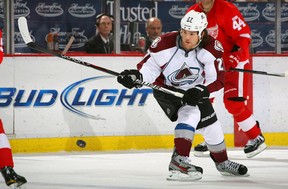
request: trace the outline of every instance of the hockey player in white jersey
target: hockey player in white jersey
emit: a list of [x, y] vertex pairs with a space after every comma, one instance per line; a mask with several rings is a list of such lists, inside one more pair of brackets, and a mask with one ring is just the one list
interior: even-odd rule
[[203, 135], [209, 149], [211, 158], [215, 163], [217, 169], [222, 175], [249, 176], [247, 167], [238, 163], [229, 160], [227, 154], [223, 131], [218, 119], [209, 99], [210, 94], [217, 91], [223, 87], [223, 78], [222, 57], [223, 49], [221, 43], [208, 35], [206, 28], [207, 26], [207, 19], [205, 14], [193, 11], [191, 11], [181, 19], [181, 30], [177, 32], [173, 32], [167, 33], [155, 39], [144, 58], [137, 65], [137, 69], [125, 70], [117, 77], [118, 82], [127, 88], [142, 87], [135, 83], [136, 79], [156, 84], [162, 87], [179, 92], [184, 94], [183, 99], [157, 90], [153, 90], [153, 95], [165, 113], [172, 122], [176, 122], [174, 144], [174, 149], [169, 166], [169, 174], [166, 180], [187, 181], [192, 181], [202, 179], [203, 169], [199, 166], [193, 165], [189, 157], [192, 144], [196, 129]]

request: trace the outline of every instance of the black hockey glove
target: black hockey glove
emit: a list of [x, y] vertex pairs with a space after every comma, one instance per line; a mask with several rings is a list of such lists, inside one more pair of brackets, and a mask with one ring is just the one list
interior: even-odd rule
[[210, 94], [206, 87], [203, 85], [196, 85], [196, 86], [192, 88], [187, 90], [184, 94], [183, 98], [182, 99], [183, 104], [192, 105], [190, 106], [195, 106], [199, 104], [203, 99], [208, 99]]
[[141, 81], [144, 79], [142, 79], [142, 75], [138, 70], [134, 69], [130, 69], [132, 70], [125, 70], [122, 72], [120, 74], [117, 78], [117, 81], [121, 84], [127, 88], [129, 88], [130, 89], [134, 87], [139, 88], [143, 86], [137, 83], [134, 82], [137, 80], [137, 79]]

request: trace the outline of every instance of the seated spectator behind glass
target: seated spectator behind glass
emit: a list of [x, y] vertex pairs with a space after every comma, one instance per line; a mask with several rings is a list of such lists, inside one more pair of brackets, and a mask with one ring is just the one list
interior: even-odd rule
[[112, 29], [113, 16], [108, 14], [103, 13], [96, 16], [96, 26], [97, 30], [96, 35], [91, 38], [86, 42], [84, 47], [86, 52], [89, 53], [108, 54], [110, 54], [113, 50], [114, 45], [112, 39], [111, 41], [110, 36]]
[[162, 34], [162, 23], [160, 19], [155, 17], [150, 17], [146, 22], [145, 29], [146, 27], [146, 33], [147, 35], [145, 37], [145, 52], [150, 47], [153, 41], [154, 40]]

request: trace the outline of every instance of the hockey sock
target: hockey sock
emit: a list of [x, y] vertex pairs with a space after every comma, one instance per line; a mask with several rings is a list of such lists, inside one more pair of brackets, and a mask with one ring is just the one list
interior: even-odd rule
[[12, 153], [11, 149], [10, 144], [6, 135], [4, 129], [1, 119], [0, 120], [0, 169], [1, 169], [6, 166], [14, 167], [14, 165], [12, 157]]
[[225, 148], [223, 151], [217, 152], [210, 152], [210, 155], [214, 162], [216, 163], [220, 163], [225, 161], [228, 160], [227, 152]]
[[253, 139], [257, 137], [261, 132], [260, 128], [259, 128], [258, 124], [255, 119], [250, 110], [249, 111], [247, 107], [245, 107], [245, 110], [240, 114], [236, 116], [234, 116], [235, 121], [236, 121], [239, 126], [249, 139]]
[[192, 144], [191, 141], [184, 138], [175, 138], [174, 140], [175, 148], [176, 152], [180, 155], [183, 156], [187, 156], [189, 157]]
[[226, 148], [226, 144], [224, 138], [223, 141], [220, 143], [216, 145], [211, 145], [207, 144], [208, 150], [210, 151], [210, 155], [214, 162], [216, 163], [220, 163], [225, 161], [229, 159], [228, 158]]
[[259, 135], [261, 134], [261, 131], [258, 125], [258, 123], [256, 123], [250, 130], [246, 131], [245, 132], [245, 133], [249, 139], [254, 139]]

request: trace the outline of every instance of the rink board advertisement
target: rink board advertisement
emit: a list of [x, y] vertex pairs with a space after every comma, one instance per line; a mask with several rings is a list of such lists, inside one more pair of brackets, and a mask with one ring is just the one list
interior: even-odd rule
[[[72, 35], [76, 37], [70, 49], [72, 51], [84, 51], [83, 47], [86, 41], [95, 34], [95, 16], [103, 12], [113, 14], [114, 1], [108, 1], [103, 5], [103, 1], [87, 0], [67, 0], [63, 1], [59, 0], [15, 0], [15, 8], [14, 12], [15, 24], [15, 44], [16, 52], [35, 52], [26, 47], [18, 29], [17, 20], [20, 16], [24, 16], [28, 19], [29, 30], [33, 40], [38, 44], [45, 46], [48, 32], [58, 32], [59, 36], [59, 49], [62, 51]], [[175, 31], [179, 29], [180, 20], [183, 16], [188, 8], [192, 5], [192, 2], [156, 1], [130, 0], [125, 0], [120, 2], [120, 19], [121, 23], [120, 32], [121, 44], [127, 44], [136, 43], [140, 35], [145, 35], [145, 23], [148, 18], [153, 16], [158, 17], [163, 21], [163, 32]], [[275, 3], [249, 3], [243, 2], [241, 3], [235, 3], [251, 28], [252, 44], [253, 52], [270, 51], [274, 51], [275, 47]], [[288, 51], [288, 3], [281, 3], [281, 43], [282, 51]], [[3, 19], [4, 3], [0, 0], [0, 19]]]
[[[1, 77], [6, 79], [0, 81], [0, 103], [1, 117], [5, 123], [6, 130], [15, 134], [18, 138], [86, 136], [143, 135], [157, 135], [174, 134], [175, 123], [171, 123], [162, 111], [152, 95], [152, 89], [146, 87], [130, 90], [125, 88], [116, 81], [116, 77], [66, 60], [62, 60], [56, 57], [33, 57], [5, 57], [4, 61], [1, 65], [0, 73]], [[143, 57], [126, 57], [108, 56], [106, 57], [80, 57], [78, 59], [118, 72], [128, 68], [135, 68], [137, 63]], [[221, 113], [221, 119], [225, 120], [225, 132], [233, 132], [232, 122], [231, 117], [226, 115], [223, 107], [218, 109]]]
[[[45, 145], [49, 142], [52, 152], [56, 146], [58, 150], [70, 149], [71, 144], [76, 146], [74, 141], [62, 148], [58, 140], [66, 140], [61, 144], [74, 137], [94, 137], [93, 141], [97, 140], [100, 145], [93, 145], [93, 149], [102, 150], [104, 145], [108, 145], [106, 149], [126, 149], [135, 143], [142, 147], [146, 144], [150, 149], [156, 146], [161, 149], [164, 143], [170, 142], [167, 146], [172, 147], [175, 123], [171, 123], [165, 115], [153, 97], [151, 89], [146, 87], [130, 90], [123, 87], [116, 81], [116, 77], [72, 62], [55, 57], [43, 56], [17, 56], [13, 57], [5, 57], [3, 62], [0, 66], [0, 110], [5, 129], [8, 134], [14, 134], [15, 139], [46, 139], [43, 144], [37, 141], [41, 147], [32, 150], [36, 151], [40, 149], [51, 150]], [[260, 122], [268, 144], [279, 145], [287, 145], [287, 139], [281, 136], [288, 133], [286, 111], [288, 102], [286, 95], [288, 93], [287, 78], [283, 78], [259, 75], [254, 75], [253, 93], [254, 113], [256, 117]], [[96, 57], [83, 56], [75, 58], [118, 72], [128, 68], [135, 68], [136, 64], [143, 57], [139, 56], [114, 56]], [[272, 72], [282, 72], [288, 70], [287, 57], [254, 57], [254, 69]], [[217, 116], [221, 123], [225, 136], [233, 133], [233, 122], [232, 118], [225, 109], [222, 102], [222, 91], [216, 97], [214, 105]], [[16, 140], [17, 144], [35, 147], [35, 141], [28, 144], [23, 141]], [[16, 144], [16, 151], [23, 152], [23, 149], [18, 149]], [[168, 139], [159, 139], [166, 136], [172, 137]], [[147, 138], [155, 136], [152, 141]], [[233, 142], [233, 138], [227, 141]], [[128, 143], [119, 142], [124, 140]]]
[[[92, 136], [97, 135], [123, 135], [146, 134], [172, 134], [174, 127], [166, 117], [153, 97], [151, 89], [146, 87], [130, 90], [123, 87], [116, 81], [116, 77], [97, 70], [54, 57], [40, 56], [36, 57], [28, 56], [20, 56], [16, 57], [6, 57], [1, 65], [0, 74], [2, 78], [0, 82], [0, 103], [1, 117], [12, 126], [6, 128], [13, 132], [12, 127], [18, 137], [73, 136], [74, 133]], [[283, 132], [288, 131], [281, 122], [285, 123], [287, 119], [284, 112], [286, 97], [281, 98], [283, 103], [277, 102], [279, 95], [285, 92], [280, 93], [280, 89], [284, 91], [288, 90], [286, 84], [288, 78], [270, 77], [259, 75], [254, 75], [254, 99], [255, 113], [259, 114], [260, 120], [270, 118], [262, 124], [267, 132]], [[118, 72], [128, 68], [135, 68], [137, 62], [141, 60], [141, 56], [133, 56], [125, 57], [121, 56], [91, 57], [75, 57], [81, 60]], [[272, 72], [280, 72], [288, 69], [287, 62], [287, 57], [255, 58], [254, 69], [263, 70], [268, 69]], [[218, 97], [216, 99], [216, 104], [215, 108], [226, 132], [232, 132], [230, 117], [221, 106], [221, 92]], [[265, 108], [256, 108], [260, 106]], [[275, 126], [267, 126], [271, 124]]]
[[[0, 81], [0, 100], [1, 116], [7, 125], [14, 125], [14, 132], [19, 138], [78, 136], [116, 135], [165, 134], [173, 132], [172, 126], [162, 112], [152, 97], [152, 90], [149, 88], [145, 88], [129, 90], [124, 88], [116, 82], [116, 77], [68, 61], [50, 57], [19, 57], [15, 58], [5, 58], [0, 70], [0, 76], [6, 79]], [[135, 68], [136, 61], [142, 57], [124, 58], [106, 57], [92, 58], [82, 58], [81, 59], [115, 71], [121, 71], [127, 68]]]

